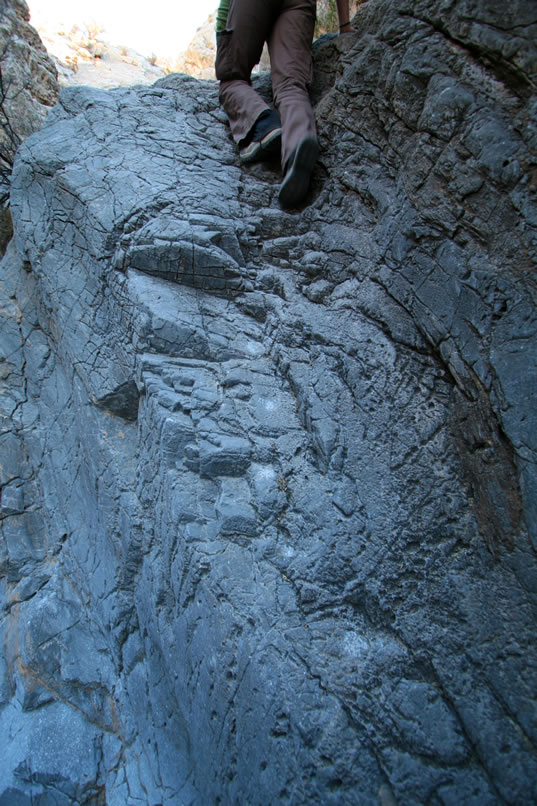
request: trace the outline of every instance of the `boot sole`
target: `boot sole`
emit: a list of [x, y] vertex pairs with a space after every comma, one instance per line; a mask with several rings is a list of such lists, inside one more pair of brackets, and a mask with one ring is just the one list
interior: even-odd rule
[[246, 163], [264, 159], [270, 156], [280, 152], [281, 146], [281, 128], [276, 128], [266, 134], [264, 138], [260, 141], [253, 142], [239, 153], [241, 163]]
[[309, 189], [312, 172], [318, 157], [319, 148], [317, 140], [311, 136], [303, 140], [298, 146], [290, 169], [289, 169], [279, 192], [279, 199], [280, 203], [284, 208], [296, 206], [299, 202], [303, 200]]

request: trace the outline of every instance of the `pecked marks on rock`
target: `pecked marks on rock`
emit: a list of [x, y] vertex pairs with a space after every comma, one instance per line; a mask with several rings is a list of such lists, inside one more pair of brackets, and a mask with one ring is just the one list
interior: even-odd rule
[[[12, 527], [5, 554], [1, 730], [12, 739], [0, 766], [3, 798], [56, 797], [82, 802], [195, 804], [517, 803], [535, 800], [537, 723], [535, 711], [534, 456], [533, 147], [533, 107], [487, 71], [473, 49], [454, 45], [455, 35], [479, 43], [492, 24], [478, 2], [471, 31], [455, 5], [446, 18], [451, 39], [430, 25], [438, 7], [369, 0], [358, 15], [359, 34], [320, 45], [317, 58], [333, 57], [318, 86], [317, 116], [324, 150], [306, 208], [285, 214], [277, 206], [278, 175], [273, 165], [238, 169], [213, 85], [173, 76], [152, 87], [105, 93], [84, 89], [66, 91], [42, 132], [30, 139], [20, 154], [12, 194], [17, 248], [4, 261], [3, 339], [6, 344], [3, 440], [17, 446], [1, 480], [6, 524], [37, 518], [33, 541]], [[78, 778], [55, 741], [37, 755], [31, 737], [59, 733], [69, 722], [70, 744], [86, 754]], [[506, 43], [523, 34], [510, 29], [513, 10], [494, 7]]]

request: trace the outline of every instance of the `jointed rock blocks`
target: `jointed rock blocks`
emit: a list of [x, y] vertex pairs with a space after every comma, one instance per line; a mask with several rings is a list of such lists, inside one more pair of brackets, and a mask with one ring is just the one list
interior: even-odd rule
[[368, 2], [357, 16], [357, 34], [319, 44], [316, 59], [326, 67], [315, 90], [322, 154], [307, 208], [290, 214], [277, 208], [277, 166], [239, 167], [218, 104], [216, 85], [173, 76], [152, 87], [106, 93], [83, 88], [65, 91], [42, 131], [28, 140], [19, 153], [11, 197], [16, 236], [2, 263], [2, 572], [4, 658], [0, 667], [0, 728], [11, 748], [0, 758], [1, 803], [170, 804], [516, 804], [535, 800], [537, 784], [535, 690], [535, 385], [535, 71], [532, 5]]

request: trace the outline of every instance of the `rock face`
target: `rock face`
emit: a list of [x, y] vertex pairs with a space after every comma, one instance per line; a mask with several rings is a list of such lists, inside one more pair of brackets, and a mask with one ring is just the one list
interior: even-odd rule
[[41, 130], [19, 151], [12, 190], [15, 237], [2, 263], [2, 588], [3, 598], [0, 733], [7, 740], [0, 762], [0, 804], [249, 804], [529, 804], [537, 798], [537, 648], [535, 642], [537, 520], [536, 317], [537, 13], [534, 3], [369, 0], [359, 13], [357, 34], [319, 44], [315, 92], [322, 153], [307, 206], [287, 214], [277, 208], [278, 166], [239, 167], [213, 83], [172, 76], [149, 88], [107, 91], [69, 87]]
[[175, 69], [179, 72], [185, 73], [201, 79], [215, 79], [214, 64], [216, 53], [216, 37], [215, 33], [216, 15], [212, 13], [203, 25], [199, 27], [185, 52], [180, 55], [176, 63]]
[[[14, 142], [19, 141], [39, 129], [50, 108], [56, 103], [59, 91], [56, 70], [37, 33], [29, 23], [29, 10], [25, 0], [0, 0], [0, 67], [2, 80], [0, 86], [0, 154], [11, 156], [11, 150]], [[0, 200], [4, 195], [4, 186], [0, 183]]]
[[74, 26], [69, 30], [66, 25], [56, 26], [38, 24], [37, 29], [54, 61], [61, 86], [80, 85], [91, 86], [106, 89], [140, 84], [149, 85], [165, 75], [164, 71], [154, 63], [157, 58], [149, 59], [131, 48], [120, 45], [113, 45], [101, 38], [101, 32], [97, 26]]
[[59, 91], [56, 70], [37, 33], [29, 23], [29, 10], [24, 0], [0, 0], [0, 258], [4, 253], [13, 232], [8, 200], [11, 169], [17, 147], [24, 138], [40, 128], [47, 113], [57, 101]]

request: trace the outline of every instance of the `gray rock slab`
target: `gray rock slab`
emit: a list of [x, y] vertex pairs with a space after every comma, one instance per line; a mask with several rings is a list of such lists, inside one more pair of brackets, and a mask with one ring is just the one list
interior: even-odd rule
[[11, 745], [2, 759], [0, 802], [147, 804], [352, 805], [533, 803], [537, 796], [535, 683], [536, 532], [535, 301], [535, 15], [532, 4], [368, 1], [357, 13], [355, 33], [317, 44], [316, 114], [322, 151], [304, 207], [284, 213], [278, 206], [279, 171], [275, 165], [239, 166], [213, 83], [172, 75], [152, 86], [105, 91], [82, 87], [65, 90], [42, 130], [26, 140], [17, 157], [11, 193], [14, 239], [2, 262], [0, 324], [1, 574], [4, 649], [0, 666], [0, 724]]

